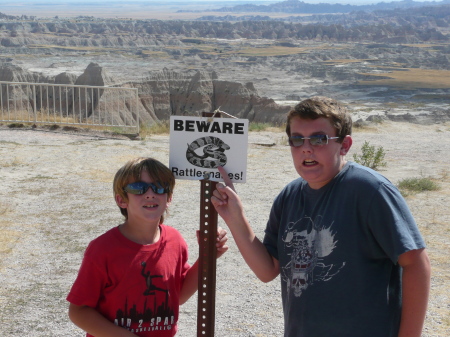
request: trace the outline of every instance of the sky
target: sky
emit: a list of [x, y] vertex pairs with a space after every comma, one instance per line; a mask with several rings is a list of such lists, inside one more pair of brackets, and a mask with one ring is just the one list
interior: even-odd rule
[[[168, 20], [189, 20], [196, 19], [202, 13], [210, 11], [212, 13], [215, 9], [245, 4], [266, 5], [283, 2], [283, 0], [0, 0], [0, 13], [16, 16], [25, 15], [42, 19], [55, 17], [62, 18], [85, 16], [91, 16], [101, 18], [153, 19]], [[393, 2], [402, 0], [300, 0], [306, 3], [315, 4], [321, 3], [361, 5], [367, 5], [376, 4], [382, 2]], [[429, 0], [406, 0], [416, 2]], [[437, 3], [443, 2], [440, 0]]]
[[[167, 4], [174, 3], [193, 3], [197, 2], [202, 3], [216, 3], [220, 6], [231, 3], [242, 4], [246, 3], [251, 4], [263, 4], [265, 5], [273, 3], [282, 2], [283, 0], [276, 1], [266, 0], [165, 0], [121, 0], [121, 4], [132, 3], [145, 3], [150, 4], [155, 3], [163, 3]], [[119, 0], [18, 0], [14, 1], [8, 0], [0, 0], [0, 12], [2, 4], [18, 3], [22, 4], [51, 3], [77, 3], [75, 4], [84, 3], [104, 3], [119, 2]], [[353, 4], [363, 4], [385, 2], [401, 1], [399, 0], [299, 0], [308, 3], [330, 3]], [[417, 2], [432, 1], [436, 1], [434, 0], [412, 0]]]

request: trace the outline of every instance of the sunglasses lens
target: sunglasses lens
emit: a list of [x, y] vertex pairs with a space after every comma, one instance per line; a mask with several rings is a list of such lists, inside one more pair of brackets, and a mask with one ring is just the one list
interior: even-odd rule
[[125, 186], [124, 190], [128, 193], [138, 195], [145, 194], [148, 190], [150, 187], [154, 193], [157, 194], [163, 194], [168, 193], [169, 188], [165, 188], [160, 184], [162, 183], [156, 183], [159, 185], [156, 185], [152, 183], [138, 182], [134, 182], [136, 183], [131, 183]]
[[300, 137], [296, 138], [298, 137], [292, 137], [290, 138], [289, 139], [289, 145], [293, 147], [298, 147], [303, 145], [304, 141], [304, 139]]
[[313, 135], [315, 136], [307, 137], [302, 137], [298, 136], [290, 137], [289, 140], [289, 145], [293, 147], [299, 147], [303, 145], [305, 141], [305, 139], [308, 139], [311, 145], [315, 146], [320, 145], [324, 145], [328, 144], [328, 136], [326, 135]]
[[153, 192], [157, 194], [163, 194], [167, 193], [167, 189], [166, 189], [161, 185], [162, 184], [158, 182], [157, 185], [153, 184], [150, 184], [151, 187]]
[[140, 195], [138, 194], [143, 194], [147, 191], [150, 186], [144, 183], [140, 182], [134, 182], [136, 183], [132, 183], [125, 186], [124, 190], [129, 193], [131, 194], [135, 194]]
[[312, 136], [310, 139], [311, 146], [312, 145], [322, 145], [327, 144], [327, 136], [325, 135], [318, 135], [316, 136]]

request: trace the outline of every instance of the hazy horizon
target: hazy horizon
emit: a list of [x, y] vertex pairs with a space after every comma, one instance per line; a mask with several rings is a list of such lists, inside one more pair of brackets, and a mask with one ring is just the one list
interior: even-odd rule
[[[20, 0], [16, 1], [8, 0], [0, 0], [0, 12], [7, 15], [21, 16], [22, 15], [33, 16], [39, 18], [88, 16], [108, 18], [160, 19], [176, 20], [179, 19], [185, 20], [196, 19], [202, 13], [213, 12], [219, 8], [245, 4], [266, 5], [283, 2], [283, 0], [278, 1], [268, 0], [172, 0], [165, 1], [161, 0], [154, 1], [142, 0]], [[301, 0], [310, 4], [328, 3], [333, 4], [367, 5], [385, 2], [397, 2], [405, 0]], [[290, 13], [271, 13], [271, 15], [280, 17], [288, 15]], [[439, 3], [444, 1], [422, 0], [429, 2]], [[268, 15], [264, 13], [255, 13], [253, 14]], [[411, 0], [417, 2], [421, 1]]]
[[[123, 1], [115, 0], [65, 0], [61, 1], [53, 0], [24, 0], [20, 1], [0, 0], [0, 12], [1, 10], [1, 6], [14, 6], [21, 7], [31, 3], [36, 6], [57, 5], [69, 5], [74, 4], [78, 5], [83, 4], [105, 4], [138, 5], [140, 4], [161, 6], [165, 5], [188, 4], [192, 6], [198, 3], [204, 5], [209, 3], [212, 4], [217, 4], [218, 8], [226, 6], [228, 4], [236, 5], [237, 3], [242, 4], [253, 4], [266, 5], [286, 1], [284, 0], [275, 1], [271, 0], [193, 0], [195, 1], [187, 0], [174, 0], [164, 1], [160, 0], [156, 1], [140, 0], [121, 0]], [[313, 4], [322, 3], [337, 4], [335, 3], [344, 4], [360, 5], [373, 4], [383, 2], [389, 3], [390, 2], [394, 2], [405, 1], [403, 0], [300, 0], [300, 1]], [[438, 3], [443, 1], [429, 0], [411, 0], [415, 2], [434, 2]]]

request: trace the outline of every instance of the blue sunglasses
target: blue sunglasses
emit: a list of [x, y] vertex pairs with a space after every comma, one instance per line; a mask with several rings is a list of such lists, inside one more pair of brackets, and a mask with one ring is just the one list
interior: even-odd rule
[[124, 187], [124, 191], [131, 194], [140, 195], [145, 194], [148, 190], [150, 187], [154, 193], [160, 195], [167, 193], [169, 193], [170, 189], [167, 183], [163, 184], [166, 186], [164, 186], [159, 182], [155, 183], [157, 184], [152, 183], [140, 182], [136, 182], [128, 184]]

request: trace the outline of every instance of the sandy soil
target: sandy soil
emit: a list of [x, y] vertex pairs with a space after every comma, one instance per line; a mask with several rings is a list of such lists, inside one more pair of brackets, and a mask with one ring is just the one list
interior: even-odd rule
[[[0, 336], [84, 336], [68, 319], [65, 297], [77, 273], [84, 249], [90, 240], [121, 222], [121, 216], [112, 198], [112, 179], [115, 172], [126, 160], [138, 156], [152, 156], [168, 164], [169, 135], [155, 136], [136, 141], [103, 137], [90, 133], [86, 135], [34, 130], [14, 130], [3, 127], [0, 131], [0, 306]], [[441, 191], [420, 193], [406, 198], [426, 240], [433, 270], [431, 296], [423, 336], [450, 336], [450, 301], [449, 297], [450, 265], [448, 259], [450, 248], [450, 179], [449, 172], [450, 126], [443, 124], [425, 126], [397, 123], [384, 123], [371, 128], [356, 130], [354, 134], [354, 145], [349, 157], [359, 151], [364, 140], [384, 148], [388, 165], [381, 172], [395, 183], [404, 178], [431, 177], [438, 180]], [[218, 261], [216, 300], [216, 334], [220, 336], [281, 336], [283, 327], [279, 283], [278, 279], [268, 284], [260, 283], [244, 263], [232, 238], [229, 239], [230, 251]], [[261, 238], [272, 200], [282, 187], [297, 176], [292, 166], [289, 149], [281, 132], [251, 132], [249, 148], [247, 183], [236, 186], [238, 193], [242, 196], [248, 217]], [[198, 255], [195, 232], [199, 225], [199, 182], [178, 180], [168, 224], [180, 230], [190, 247], [190, 261], [194, 261]], [[178, 335], [182, 337], [196, 336], [196, 295], [181, 308]]]

